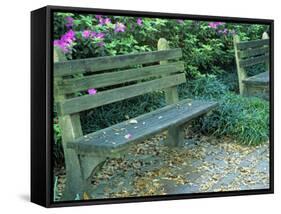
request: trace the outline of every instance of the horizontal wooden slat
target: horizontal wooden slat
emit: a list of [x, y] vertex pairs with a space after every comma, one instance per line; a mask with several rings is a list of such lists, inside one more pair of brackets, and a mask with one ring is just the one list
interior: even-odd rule
[[[79, 153], [86, 153], [93, 152], [106, 155], [110, 155], [110, 152], [114, 152], [126, 149], [135, 142], [139, 142], [148, 138], [153, 135], [160, 133], [168, 129], [169, 127], [181, 125], [189, 121], [214, 109], [218, 104], [215, 102], [186, 99], [175, 104], [169, 105], [151, 112], [139, 116], [134, 119], [139, 123], [135, 124], [132, 124], [127, 121], [122, 122], [110, 127], [98, 131], [76, 139], [75, 141], [68, 143], [69, 148], [73, 148]], [[131, 134], [131, 138], [127, 139], [124, 137], [127, 133]]]
[[242, 58], [245, 58], [255, 56], [264, 54], [269, 53], [269, 47], [267, 46], [268, 47], [264, 47], [252, 49], [248, 49], [241, 51], [239, 55], [241, 59]]
[[149, 66], [141, 68], [125, 70], [114, 72], [107, 73], [88, 76], [82, 77], [83, 78], [67, 79], [63, 80], [62, 85], [58, 87], [61, 94], [67, 94], [81, 91], [86, 90], [90, 88], [97, 88], [115, 85], [132, 81], [146, 79], [153, 77], [170, 74], [184, 70], [184, 63], [182, 62], [169, 63], [169, 64]]
[[112, 56], [100, 57], [83, 59], [73, 60], [61, 62], [54, 63], [54, 76], [63, 76], [75, 74], [84, 73], [89, 71], [93, 72], [105, 70], [118, 68], [122, 68], [139, 64], [143, 64], [157, 62], [162, 60], [177, 59], [182, 57], [182, 53], [181, 49], [177, 48], [178, 49], [173, 49], [160, 51], [156, 51], [137, 53], [124, 55]]
[[115, 89], [99, 92], [94, 95], [87, 95], [70, 99], [63, 101], [59, 102], [57, 106], [57, 110], [60, 115], [64, 115], [76, 113], [93, 108], [111, 103], [140, 95], [154, 91], [178, 85], [186, 81], [184, 72], [180, 74], [177, 74], [165, 77], [155, 80], [153, 80]]
[[237, 43], [237, 48], [240, 49], [253, 48], [262, 46], [267, 45], [269, 45], [269, 39], [262, 39], [262, 40], [246, 41]]
[[256, 57], [248, 59], [242, 60], [240, 62], [240, 66], [242, 67], [246, 67], [258, 64], [267, 62], [268, 60], [269, 62], [269, 54], [267, 54], [265, 55]]

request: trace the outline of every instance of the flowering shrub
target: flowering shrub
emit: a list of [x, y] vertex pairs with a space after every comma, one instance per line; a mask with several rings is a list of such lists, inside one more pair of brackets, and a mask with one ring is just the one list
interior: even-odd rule
[[151, 18], [131, 17], [107, 16], [100, 14], [90, 15], [85, 15], [69, 13], [55, 13], [54, 20], [54, 45], [59, 47], [66, 54], [67, 58], [73, 59], [122, 54], [135, 52], [156, 50], [157, 42], [159, 38], [164, 37], [169, 41], [171, 47], [180, 47], [183, 51], [183, 59], [185, 63], [186, 73], [189, 77], [196, 77], [203, 73], [214, 74], [222, 73], [225, 70], [234, 65], [234, 54], [232, 40], [233, 34], [238, 34], [242, 40], [256, 39], [260, 38], [263, 32], [267, 30], [267, 25], [243, 24], [220, 22], [195, 21], [178, 19], [165, 19]]
[[60, 39], [54, 40], [54, 46], [56, 46], [60, 48], [64, 53], [67, 53], [71, 51], [71, 47], [73, 43], [75, 40], [75, 32], [72, 30], [68, 30], [67, 32], [60, 37]]

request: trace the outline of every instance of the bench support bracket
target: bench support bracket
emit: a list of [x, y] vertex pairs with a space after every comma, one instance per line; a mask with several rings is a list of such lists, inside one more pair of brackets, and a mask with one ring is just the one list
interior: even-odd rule
[[67, 163], [66, 170], [66, 183], [64, 192], [62, 198], [62, 200], [74, 200], [77, 195], [82, 196], [83, 192], [83, 181], [81, 169], [79, 159], [77, 153], [72, 149], [66, 149], [64, 150], [65, 156], [65, 162]]
[[[181, 146], [184, 144], [184, 131], [183, 126], [176, 126], [168, 129], [167, 139], [166, 140], [165, 144], [170, 147]], [[172, 87], [165, 89], [165, 99], [167, 104], [173, 104], [178, 102], [179, 100], [177, 88], [175, 85], [174, 87]], [[163, 38], [160, 38], [158, 42], [158, 50], [165, 50], [169, 49], [169, 44], [167, 40]], [[160, 61], [160, 64], [165, 64], [168, 62], [166, 61]]]
[[170, 147], [182, 147], [184, 144], [184, 127], [182, 126], [176, 126], [169, 129], [168, 128], [167, 138], [165, 144]]

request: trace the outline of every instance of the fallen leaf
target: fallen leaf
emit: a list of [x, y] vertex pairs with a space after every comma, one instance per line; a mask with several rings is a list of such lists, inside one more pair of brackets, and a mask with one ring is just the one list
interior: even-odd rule
[[139, 122], [135, 119], [132, 119], [128, 122], [131, 124], [137, 124]]
[[127, 140], [128, 139], [132, 138], [132, 135], [130, 134], [128, 134], [124, 136]]
[[83, 195], [83, 199], [85, 200], [89, 200], [90, 198], [88, 194], [89, 193], [84, 192]]

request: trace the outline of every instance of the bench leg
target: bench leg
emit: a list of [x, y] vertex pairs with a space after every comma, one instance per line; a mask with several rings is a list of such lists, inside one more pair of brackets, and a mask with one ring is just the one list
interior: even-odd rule
[[65, 159], [66, 175], [66, 184], [63, 196], [62, 197], [62, 201], [74, 200], [75, 199], [77, 195], [82, 196], [83, 190], [83, 181], [80, 163], [77, 153], [72, 149], [65, 149], [64, 152]]
[[78, 194], [81, 200], [82, 198], [83, 200], [83, 193], [85, 192], [89, 195], [90, 195], [91, 185], [91, 175], [96, 172], [96, 169], [107, 159], [103, 157], [97, 157], [80, 155], [78, 156], [76, 152], [74, 150], [68, 149], [68, 155], [64, 155], [66, 156], [66, 185], [64, 193], [61, 201], [74, 200]]
[[174, 126], [176, 127], [169, 128], [168, 131], [167, 138], [165, 144], [170, 147], [182, 147], [184, 144], [184, 126]]
[[92, 175], [96, 173], [104, 163], [107, 157], [97, 156], [80, 155], [80, 160], [82, 175], [83, 180], [83, 184], [84, 192], [90, 193], [90, 191], [92, 188], [91, 181]]

